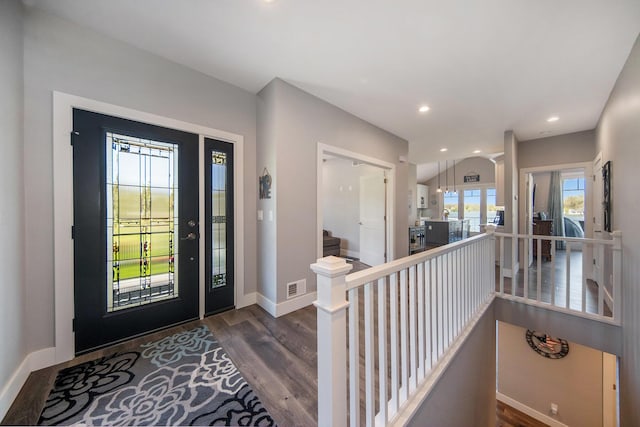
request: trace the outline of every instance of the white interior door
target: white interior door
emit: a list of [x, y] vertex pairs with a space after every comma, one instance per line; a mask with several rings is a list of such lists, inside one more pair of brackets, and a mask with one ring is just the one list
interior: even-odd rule
[[618, 405], [617, 376], [617, 356], [604, 352], [603, 357], [603, 427], [614, 427], [618, 425], [617, 420]]
[[374, 174], [360, 177], [360, 258], [361, 262], [373, 266], [385, 263], [386, 231], [385, 209], [386, 205], [386, 188], [384, 171], [380, 170], [379, 172]]
[[[593, 167], [594, 181], [592, 203], [593, 201], [593, 235], [594, 239], [603, 239], [603, 197], [602, 158], [599, 154], [594, 161]], [[600, 245], [593, 250], [593, 279], [600, 285], [604, 285], [603, 274], [604, 247]], [[586, 222], [590, 218], [585, 218]]]

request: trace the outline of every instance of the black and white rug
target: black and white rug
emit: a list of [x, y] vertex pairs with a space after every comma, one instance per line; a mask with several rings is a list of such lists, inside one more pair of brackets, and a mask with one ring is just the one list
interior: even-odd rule
[[192, 330], [175, 334], [141, 346], [135, 351], [115, 354], [65, 369], [60, 371], [39, 419], [39, 425], [61, 425], [82, 424], [90, 426], [157, 425], [169, 426], [190, 425], [274, 426], [275, 422], [205, 325]]

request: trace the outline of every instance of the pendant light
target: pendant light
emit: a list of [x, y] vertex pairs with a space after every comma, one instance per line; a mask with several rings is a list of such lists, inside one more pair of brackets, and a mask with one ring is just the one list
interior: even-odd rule
[[454, 173], [453, 182], [453, 193], [456, 194], [456, 179], [455, 166], [456, 162], [454, 158], [453, 169], [453, 175]]
[[441, 175], [440, 165], [440, 161], [438, 161], [438, 185], [437, 192], [440, 193], [442, 192], [440, 181]]
[[448, 160], [446, 160], [445, 167], [445, 193], [449, 193], [448, 184]]

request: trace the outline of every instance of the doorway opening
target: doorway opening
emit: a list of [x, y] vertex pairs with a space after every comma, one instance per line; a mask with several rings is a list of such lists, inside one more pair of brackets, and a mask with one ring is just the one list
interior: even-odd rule
[[[572, 238], [597, 238], [597, 212], [593, 207], [597, 205], [598, 187], [594, 173], [594, 164], [590, 162], [577, 163], [520, 169], [520, 213], [520, 228], [530, 235], [566, 236]], [[541, 274], [553, 265], [557, 266], [556, 277], [562, 279], [570, 272], [572, 281], [585, 284], [591, 288], [604, 290], [606, 304], [610, 307], [607, 296], [610, 284], [603, 280], [603, 274], [599, 269], [605, 256], [600, 249], [594, 249], [594, 245], [590, 244], [555, 242], [555, 244], [547, 240], [529, 239], [528, 244], [528, 264], [530, 274], [538, 274], [538, 250], [541, 261]], [[520, 242], [520, 265], [525, 265], [523, 243]], [[540, 248], [536, 242], [541, 242]]]
[[317, 230], [318, 239], [317, 258], [330, 255], [343, 257], [350, 261], [358, 261], [360, 267], [379, 265], [394, 259], [393, 243], [394, 239], [393, 231], [394, 225], [392, 209], [394, 197], [395, 165], [335, 147], [318, 144], [318, 207]]

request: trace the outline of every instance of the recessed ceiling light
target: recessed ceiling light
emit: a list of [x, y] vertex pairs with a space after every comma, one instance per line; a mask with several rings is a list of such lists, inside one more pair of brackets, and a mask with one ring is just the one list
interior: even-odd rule
[[430, 109], [430, 107], [426, 105], [421, 105], [418, 110], [420, 113], [424, 113], [429, 111]]
[[441, 147], [440, 152], [445, 152], [449, 150], [446, 148], [442, 148]]
[[476, 154], [481, 153], [481, 150], [474, 150], [473, 153]]
[[559, 117], [557, 116], [552, 116], [547, 119], [547, 122], [554, 122], [559, 120]]

